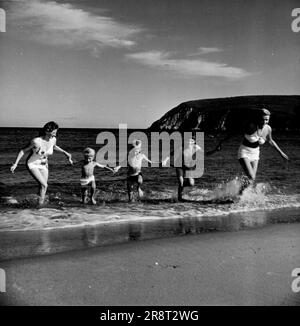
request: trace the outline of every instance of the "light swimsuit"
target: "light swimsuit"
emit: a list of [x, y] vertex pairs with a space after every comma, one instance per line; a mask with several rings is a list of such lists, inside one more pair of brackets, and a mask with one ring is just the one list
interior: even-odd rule
[[239, 148], [238, 153], [238, 159], [243, 158], [247, 158], [251, 162], [259, 160], [259, 156], [260, 152], [259, 146], [265, 143], [265, 139], [258, 134], [258, 130], [251, 134], [252, 135], [245, 134], [244, 137], [243, 141]]
[[35, 169], [33, 168], [44, 169], [48, 169], [48, 156], [53, 154], [53, 150], [56, 140], [55, 136], [48, 141], [43, 140], [41, 137], [38, 137], [33, 140], [34, 144], [35, 142], [35, 146], [32, 150], [32, 153], [28, 159], [27, 161], [27, 165], [29, 169]]
[[81, 178], [80, 181], [81, 186], [87, 186], [89, 183], [94, 182], [95, 182], [95, 178], [94, 175], [92, 175], [90, 176], [85, 178]]
[[128, 157], [128, 161], [129, 165], [128, 170], [128, 177], [132, 177], [137, 176], [140, 174], [141, 174], [142, 162], [146, 157], [144, 154], [140, 153], [139, 154]]

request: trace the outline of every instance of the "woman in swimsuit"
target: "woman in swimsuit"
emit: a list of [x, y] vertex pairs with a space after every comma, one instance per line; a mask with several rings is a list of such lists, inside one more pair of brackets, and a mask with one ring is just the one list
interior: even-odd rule
[[43, 204], [45, 197], [48, 185], [48, 156], [53, 154], [53, 150], [63, 153], [67, 158], [71, 164], [73, 164], [71, 154], [65, 151], [56, 145], [56, 137], [57, 131], [59, 127], [55, 122], [51, 121], [51, 122], [46, 123], [42, 130], [41, 136], [35, 138], [31, 140], [30, 144], [24, 148], [19, 152], [15, 162], [11, 167], [11, 171], [13, 174], [19, 162], [25, 153], [31, 151], [31, 152], [26, 161], [28, 170], [34, 179], [38, 182], [39, 186], [39, 204]]
[[[269, 122], [271, 113], [266, 109], [262, 109], [258, 111], [258, 115], [254, 122], [250, 123], [246, 126], [245, 131], [244, 137], [242, 143], [239, 148], [238, 153], [238, 159], [245, 173], [249, 179], [250, 183], [252, 183], [255, 181], [257, 170], [260, 152], [260, 145], [262, 145], [267, 141], [285, 160], [289, 159], [287, 155], [283, 152], [273, 139], [272, 136], [272, 129], [269, 125]], [[225, 140], [229, 139], [230, 136], [219, 142], [216, 148], [213, 152], [221, 150], [221, 145]]]

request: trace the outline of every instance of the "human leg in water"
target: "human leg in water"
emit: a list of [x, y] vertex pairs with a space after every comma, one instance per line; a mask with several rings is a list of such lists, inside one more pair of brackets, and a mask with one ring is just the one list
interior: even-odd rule
[[256, 177], [257, 170], [258, 166], [258, 160], [253, 161], [249, 161], [249, 159], [245, 158], [240, 158], [239, 161], [247, 177], [247, 180], [244, 180], [241, 186], [240, 193], [241, 194], [245, 189], [254, 184]]
[[178, 184], [178, 201], [183, 201], [183, 197], [182, 199], [184, 187], [193, 187], [195, 184], [195, 182], [193, 178], [185, 178], [185, 173], [183, 169], [179, 168], [177, 169], [176, 169]]
[[82, 187], [81, 190], [82, 200], [82, 204], [87, 204], [88, 202], [88, 188], [86, 187]]
[[143, 183], [143, 179], [142, 175], [140, 175], [138, 176], [137, 185], [138, 195], [140, 199], [142, 198], [144, 194], [141, 188], [141, 186]]
[[183, 195], [184, 183], [184, 174], [183, 169], [179, 168], [176, 169], [176, 170], [178, 185], [178, 201], [182, 201], [183, 200], [182, 195]]
[[45, 197], [47, 191], [48, 183], [47, 185], [48, 179], [48, 169], [45, 169], [33, 168], [29, 170], [31, 174], [38, 183], [39, 185], [39, 205], [41, 205], [44, 203]]
[[96, 205], [97, 202], [96, 201], [95, 194], [96, 196], [96, 183], [97, 182], [93, 181], [91, 183], [91, 201], [93, 205]]
[[130, 177], [128, 177], [127, 180], [127, 189], [129, 202], [132, 202], [133, 200], [133, 190], [134, 184]]

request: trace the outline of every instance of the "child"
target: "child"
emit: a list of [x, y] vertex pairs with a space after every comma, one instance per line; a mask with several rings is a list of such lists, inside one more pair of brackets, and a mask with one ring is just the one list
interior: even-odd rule
[[[142, 182], [143, 184], [143, 179], [141, 171], [143, 159], [151, 164], [152, 163], [145, 154], [141, 153], [141, 149], [142, 141], [140, 140], [135, 140], [132, 142], [132, 146], [128, 154], [127, 159], [128, 166], [127, 173], [127, 187], [129, 202], [133, 202], [133, 193], [134, 185], [137, 184], [137, 189], [139, 198], [143, 197], [143, 192], [141, 188]], [[121, 166], [119, 166], [114, 169], [115, 172], [118, 171]]]
[[134, 184], [137, 184], [137, 189], [139, 198], [143, 197], [143, 192], [141, 188], [142, 182], [143, 184], [143, 179], [141, 171], [143, 159], [151, 164], [153, 163], [149, 160], [145, 154], [141, 153], [141, 146], [142, 144], [141, 140], [134, 140], [132, 144], [134, 146], [131, 150], [128, 155], [128, 159], [127, 182], [127, 188], [129, 200], [131, 203], [133, 199], [133, 192]]
[[90, 197], [92, 204], [96, 205], [95, 194], [96, 188], [96, 184], [94, 174], [94, 168], [97, 167], [104, 168], [111, 171], [112, 171], [114, 174], [116, 170], [104, 165], [98, 163], [94, 161], [95, 155], [95, 150], [91, 148], [86, 148], [83, 153], [84, 153], [84, 160], [83, 160], [77, 163], [83, 163], [81, 170], [81, 174], [82, 173], [80, 181], [81, 185], [82, 199], [82, 203], [85, 204], [88, 202], [88, 188], [91, 187], [91, 195]]
[[[174, 163], [174, 167], [176, 167], [176, 172], [178, 184], [178, 201], [183, 201], [183, 193], [184, 187], [190, 186], [194, 188], [195, 182], [194, 178], [188, 176], [187, 171], [195, 170], [195, 161], [194, 163], [195, 156], [197, 151], [203, 152], [203, 149], [196, 143], [195, 138], [190, 138], [184, 145], [182, 152], [180, 157], [180, 155], [175, 156]], [[169, 155], [167, 158], [162, 161], [162, 166], [166, 166], [167, 163], [170, 159]], [[212, 154], [206, 151], [206, 155], [210, 155]]]

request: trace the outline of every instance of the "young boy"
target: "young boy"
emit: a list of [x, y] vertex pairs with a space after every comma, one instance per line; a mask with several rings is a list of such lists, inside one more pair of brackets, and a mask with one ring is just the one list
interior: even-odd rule
[[132, 148], [129, 153], [127, 159], [128, 159], [127, 182], [127, 188], [129, 200], [131, 203], [133, 199], [133, 189], [135, 184], [137, 184], [137, 189], [139, 198], [143, 197], [143, 192], [141, 188], [142, 182], [143, 184], [143, 179], [141, 171], [143, 159], [151, 164], [152, 163], [147, 157], [145, 154], [141, 153], [141, 147], [142, 143], [141, 140], [134, 140], [132, 144]]
[[[195, 182], [194, 178], [188, 176], [187, 171], [195, 170], [194, 161], [196, 152], [201, 151], [203, 152], [203, 149], [196, 143], [194, 138], [190, 138], [184, 145], [181, 155], [181, 157], [177, 155], [174, 160], [174, 167], [176, 167], [176, 172], [178, 184], [178, 201], [183, 201], [183, 193], [184, 187], [190, 186], [194, 188]], [[163, 159], [162, 166], [166, 166], [167, 163], [170, 159], [169, 155], [164, 161]], [[210, 155], [208, 152], [205, 154]]]
[[[134, 186], [136, 183], [139, 198], [143, 197], [143, 192], [141, 188], [142, 182], [143, 184], [143, 179], [141, 171], [143, 159], [151, 164], [152, 163], [145, 154], [141, 153], [141, 149], [142, 141], [140, 140], [133, 140], [131, 148], [127, 156], [127, 162], [128, 166], [127, 173], [127, 187], [129, 202], [133, 202], [133, 194]], [[117, 166], [114, 170], [115, 172], [118, 171], [121, 166]]]
[[85, 204], [88, 202], [88, 189], [91, 188], [90, 199], [93, 205], [97, 204], [96, 203], [95, 194], [96, 188], [96, 184], [94, 174], [94, 168], [97, 167], [103, 168], [115, 173], [117, 169], [113, 169], [107, 166], [106, 166], [94, 161], [95, 155], [95, 150], [91, 148], [86, 148], [83, 153], [84, 153], [84, 160], [83, 160], [77, 163], [82, 163], [80, 184], [81, 184], [82, 199], [82, 203]]

